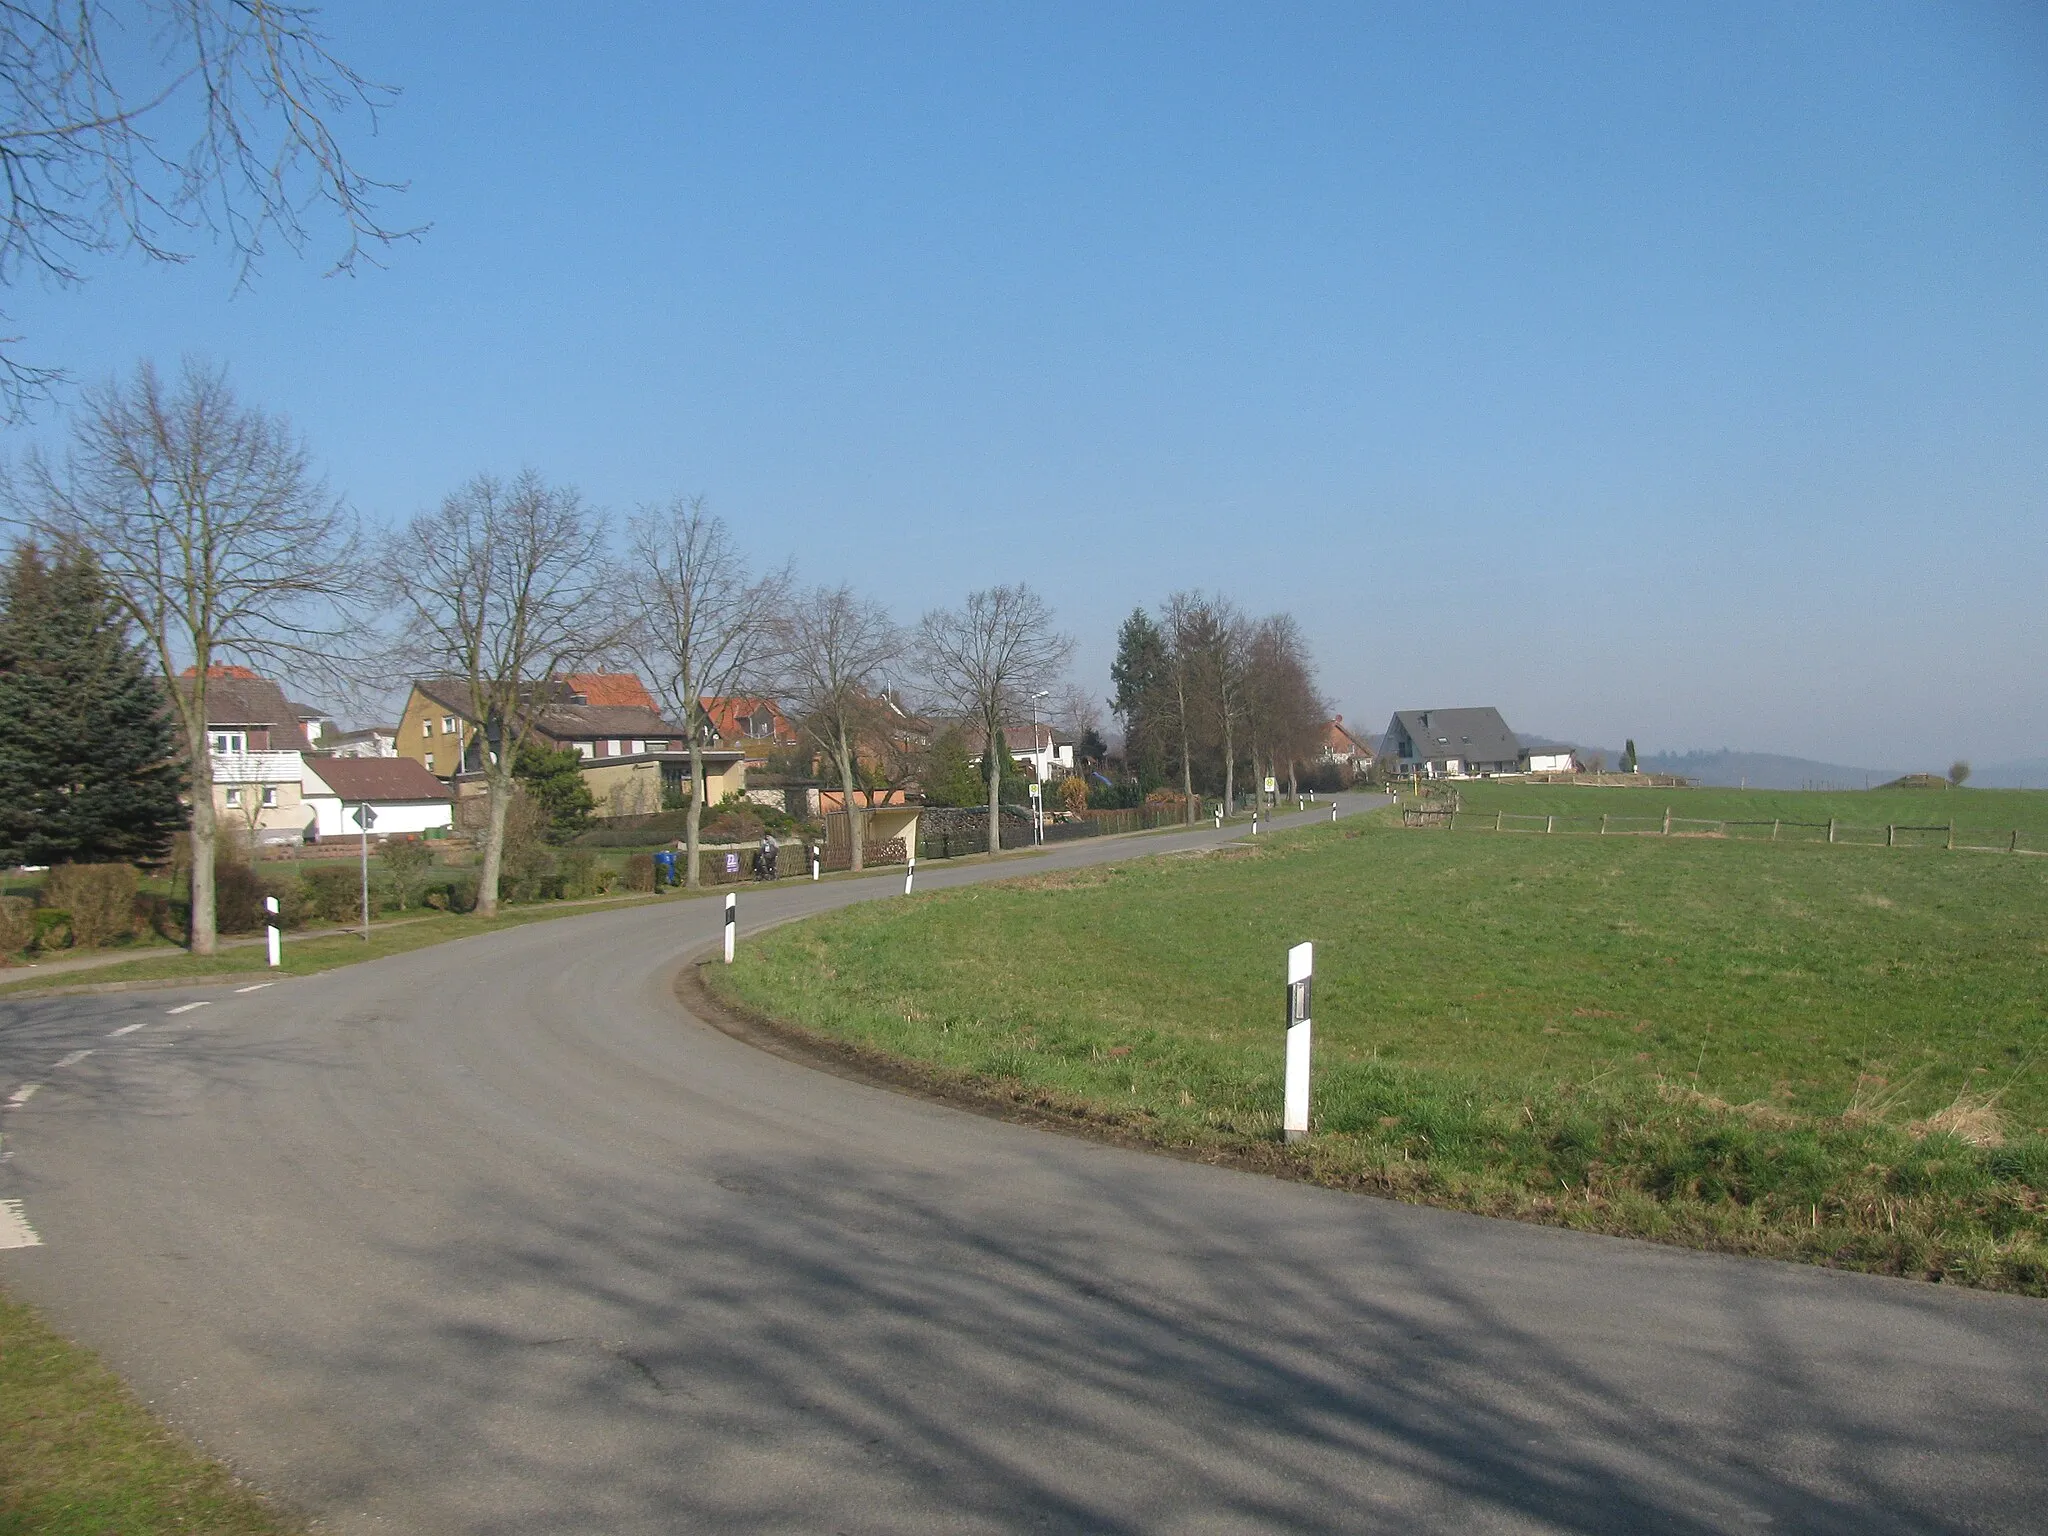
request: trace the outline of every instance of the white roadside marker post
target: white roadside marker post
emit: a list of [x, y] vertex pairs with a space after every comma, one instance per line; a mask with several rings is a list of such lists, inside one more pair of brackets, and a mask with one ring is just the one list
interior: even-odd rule
[[736, 936], [737, 893], [728, 893], [725, 899], [724, 909], [723, 950], [725, 964], [731, 964], [734, 960]]
[[811, 879], [815, 884], [820, 878], [820, 854], [816, 843], [809, 846]]
[[1331, 820], [1334, 823], [1337, 819], [1337, 804], [1333, 801], [1330, 806]]
[[1311, 1022], [1310, 1015], [1313, 968], [1313, 943], [1304, 942], [1289, 949], [1287, 962], [1285, 1072], [1283, 1126], [1285, 1140], [1291, 1144], [1309, 1135], [1310, 1111]]
[[1217, 830], [1221, 830], [1223, 823], [1223, 812], [1219, 801], [1219, 804], [1215, 812], [1215, 825]]
[[1252, 811], [1251, 828], [1251, 835], [1255, 837], [1258, 835], [1259, 827], [1259, 807], [1255, 804]]
[[265, 898], [265, 909], [270, 919], [266, 926], [268, 957], [268, 966], [278, 969], [281, 965], [281, 937], [278, 919], [280, 909], [278, 898], [271, 896]]
[[914, 852], [909, 856], [903, 893], [907, 896], [912, 894], [915, 870], [915, 857]]

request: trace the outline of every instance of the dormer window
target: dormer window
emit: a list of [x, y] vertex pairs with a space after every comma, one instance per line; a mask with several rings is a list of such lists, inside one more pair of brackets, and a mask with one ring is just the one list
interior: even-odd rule
[[211, 752], [227, 755], [243, 755], [246, 751], [246, 733], [241, 731], [222, 731], [210, 733]]

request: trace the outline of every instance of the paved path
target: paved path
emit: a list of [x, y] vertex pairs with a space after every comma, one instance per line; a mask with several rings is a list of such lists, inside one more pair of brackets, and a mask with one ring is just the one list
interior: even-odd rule
[[[1357, 1198], [1044, 1134], [849, 1082], [752, 1049], [683, 1015], [670, 992], [679, 959], [715, 939], [717, 903], [696, 902], [561, 919], [239, 995], [230, 989], [0, 1004], [0, 1099], [35, 1080], [35, 1096], [0, 1114], [0, 1187], [44, 1243], [0, 1252], [0, 1280], [97, 1347], [169, 1418], [336, 1532], [1575, 1531], [2029, 1531], [2048, 1509], [2048, 1306], [1938, 1287], [1706, 1256]], [[899, 875], [742, 898], [749, 923], [901, 890]], [[1052, 850], [1057, 865], [1215, 841], [1206, 833]], [[964, 867], [920, 873], [934, 887], [977, 878]]]

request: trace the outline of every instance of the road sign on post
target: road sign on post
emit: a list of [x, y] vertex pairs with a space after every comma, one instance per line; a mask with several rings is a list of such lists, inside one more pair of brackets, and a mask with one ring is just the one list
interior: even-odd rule
[[271, 968], [281, 967], [281, 936], [278, 918], [280, 910], [278, 898], [271, 896], [265, 898], [264, 906], [270, 920], [266, 925], [268, 958], [268, 963]]
[[728, 893], [725, 899], [724, 912], [724, 962], [728, 964], [733, 963], [735, 952], [737, 900], [737, 893]]
[[370, 936], [370, 909], [367, 858], [367, 838], [377, 819], [374, 809], [367, 803], [361, 803], [356, 809], [355, 816], [361, 831], [361, 897], [362, 935], [366, 943]]
[[1309, 1134], [1310, 1108], [1311, 1021], [1310, 1016], [1313, 969], [1313, 944], [1305, 942], [1290, 948], [1287, 961], [1285, 1069], [1283, 1124], [1285, 1140], [1291, 1143], [1305, 1138]]
[[1034, 843], [1041, 843], [1043, 839], [1043, 802], [1042, 785], [1036, 781], [1029, 785], [1029, 796], [1031, 803]]

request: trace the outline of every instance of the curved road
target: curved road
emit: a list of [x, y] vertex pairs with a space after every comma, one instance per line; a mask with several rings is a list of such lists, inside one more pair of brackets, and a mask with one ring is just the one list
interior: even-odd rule
[[[1346, 1196], [1016, 1127], [845, 1080], [755, 1050], [688, 1017], [670, 990], [680, 961], [716, 940], [718, 903], [697, 901], [563, 919], [242, 994], [228, 988], [0, 1004], [0, 1097], [42, 1085], [0, 1118], [0, 1185], [44, 1242], [0, 1253], [3, 1282], [103, 1353], [161, 1412], [243, 1473], [337, 1532], [1574, 1531], [2025, 1531], [2048, 1521], [2048, 1305], [1933, 1286], [1707, 1256]], [[741, 897], [748, 925], [899, 891], [901, 874]], [[1039, 868], [1215, 842], [1208, 832], [1053, 849]], [[1023, 872], [1009, 865], [921, 873], [926, 888]]]

